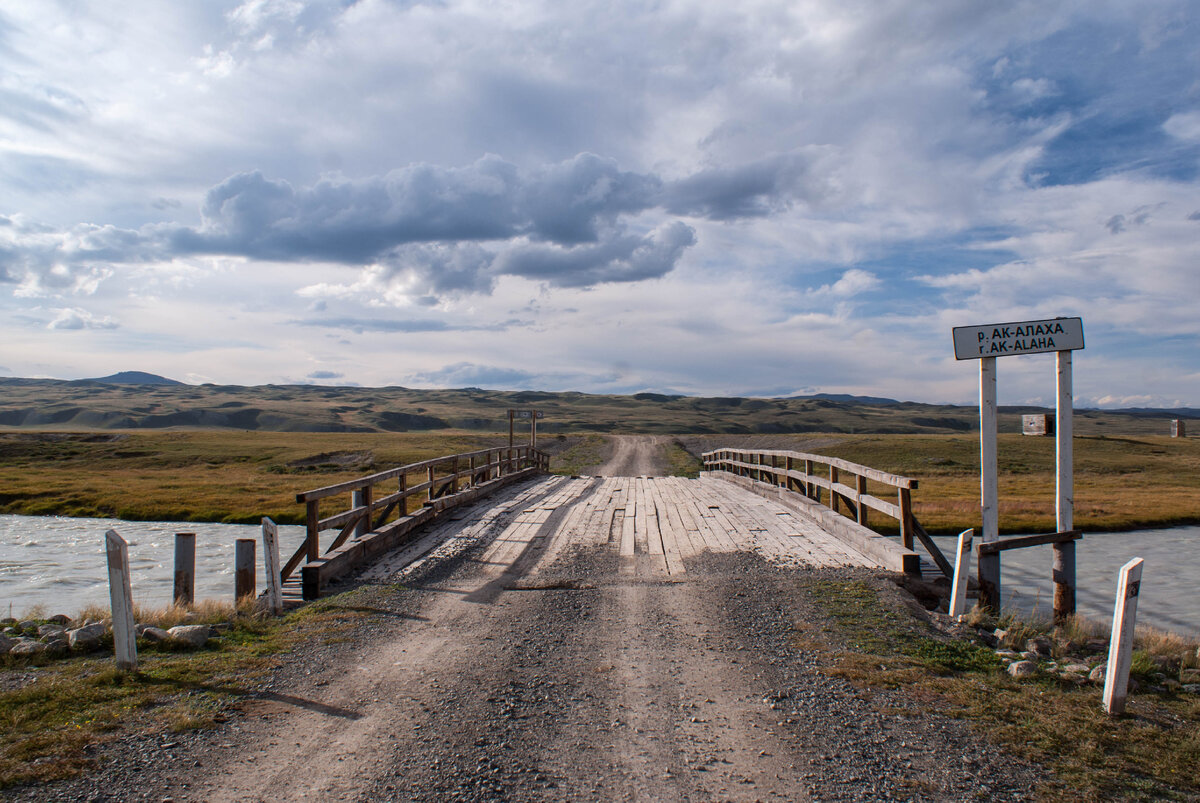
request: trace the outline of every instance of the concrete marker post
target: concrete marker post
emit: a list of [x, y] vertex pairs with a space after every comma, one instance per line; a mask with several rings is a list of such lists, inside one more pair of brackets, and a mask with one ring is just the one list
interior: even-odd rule
[[967, 588], [969, 572], [970, 554], [974, 533], [974, 529], [966, 529], [958, 535], [957, 556], [950, 600], [949, 615], [953, 620], [965, 614]]
[[1124, 712], [1126, 703], [1135, 627], [1137, 603], [1139, 595], [1144, 561], [1139, 556], [1125, 564], [1119, 571], [1118, 584], [1103, 697], [1105, 711], [1111, 715], [1118, 715]]
[[137, 655], [135, 626], [133, 614], [127, 543], [115, 530], [108, 530], [105, 535], [107, 564], [110, 589], [110, 601], [114, 641], [115, 660], [118, 669], [132, 672], [137, 670]]
[[[987, 543], [998, 540], [998, 487], [996, 357], [985, 357], [980, 360], [980, 413], [982, 542]], [[979, 555], [978, 570], [980, 589], [979, 603], [982, 607], [998, 613], [1001, 607], [1000, 552], [993, 552]]]

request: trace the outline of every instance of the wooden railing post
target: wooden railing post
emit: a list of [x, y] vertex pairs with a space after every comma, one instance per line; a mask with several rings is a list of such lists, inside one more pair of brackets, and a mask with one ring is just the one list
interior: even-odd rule
[[255, 554], [256, 541], [252, 539], [237, 539], [235, 543], [235, 604], [240, 603], [243, 598], [247, 596], [253, 597], [256, 591]]
[[857, 516], [857, 522], [864, 527], [868, 525], [867, 508], [862, 500], [862, 496], [866, 494], [866, 477], [862, 475], [856, 475], [856, 497], [855, 501]]
[[112, 619], [115, 658], [118, 669], [135, 672], [137, 666], [137, 655], [135, 626], [133, 614], [127, 543], [115, 530], [108, 530], [105, 535], [107, 565], [110, 588], [110, 607]]
[[805, 492], [807, 496], [819, 502], [819, 488], [812, 482], [813, 468], [813, 461], [806, 458], [804, 471], [806, 476], [805, 485]]
[[319, 557], [319, 500], [312, 500], [306, 503], [306, 562], [316, 561]]
[[839, 505], [838, 501], [839, 497], [838, 493], [834, 490], [834, 485], [838, 483], [839, 474], [837, 466], [830, 465], [830, 487], [829, 508], [836, 513], [839, 509]]
[[283, 613], [283, 603], [281, 583], [281, 571], [279, 551], [277, 525], [269, 518], [263, 517], [262, 522], [262, 532], [264, 551], [265, 574], [267, 582], [267, 600], [272, 614], [279, 615]]
[[913, 521], [911, 502], [911, 491], [907, 488], [898, 488], [898, 504], [900, 511], [899, 521], [902, 546], [906, 549], [913, 549], [914, 542]]
[[[398, 502], [398, 507], [399, 517], [403, 518], [408, 515], [408, 496], [402, 496]], [[402, 494], [407, 490], [407, 474], [402, 472], [398, 478], [398, 492]]]
[[431, 464], [427, 469], [427, 481], [429, 486], [427, 492], [427, 497], [429, 501], [433, 501], [435, 497], [435, 490], [433, 485], [435, 477], [435, 472], [434, 468]]

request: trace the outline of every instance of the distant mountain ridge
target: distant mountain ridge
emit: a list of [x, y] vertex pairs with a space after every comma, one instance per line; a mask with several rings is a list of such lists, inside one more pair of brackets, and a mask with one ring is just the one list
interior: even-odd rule
[[139, 371], [124, 371], [104, 377], [84, 379], [80, 382], [94, 382], [110, 384], [161, 385], [182, 386], [186, 384], [182, 382], [158, 375]]

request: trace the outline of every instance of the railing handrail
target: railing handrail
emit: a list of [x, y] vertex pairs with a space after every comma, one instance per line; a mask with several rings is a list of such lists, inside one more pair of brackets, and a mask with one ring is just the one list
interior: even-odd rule
[[[771, 478], [771, 484], [790, 492], [798, 493], [820, 504], [821, 490], [827, 490], [828, 508], [839, 514], [839, 502], [844, 503], [851, 518], [864, 527], [868, 526], [867, 509], [875, 510], [898, 521], [903, 548], [912, 550], [915, 538], [919, 539], [943, 573], [952, 577], [953, 569], [936, 544], [920, 524], [913, 513], [911, 492], [919, 487], [916, 479], [880, 470], [843, 459], [816, 454], [786, 450], [749, 449], [728, 447], [702, 453], [704, 467], [709, 470], [724, 471], [762, 482], [765, 474]], [[867, 479], [896, 488], [896, 504], [867, 493]], [[829, 466], [828, 478], [813, 474], [813, 463]], [[854, 476], [854, 487], [842, 482], [841, 471]], [[802, 471], [792, 465], [798, 461]]]
[[[509, 452], [508, 447], [498, 447], [438, 457], [396, 467], [352, 480], [296, 494], [296, 502], [301, 504], [314, 500], [359, 489], [385, 481], [403, 474], [414, 473], [457, 459], [476, 457], [482, 455], [489, 455], [494, 452]], [[538, 454], [546, 454], [527, 445], [513, 447], [512, 451], [520, 454], [531, 449]]]
[[722, 448], [701, 454], [704, 462], [710, 462], [710, 457], [720, 452], [790, 458], [817, 462], [839, 468], [859, 476], [863, 476], [897, 488], [918, 489], [919, 480], [912, 478], [887, 472], [839, 458], [810, 453], [785, 450], [773, 450]]

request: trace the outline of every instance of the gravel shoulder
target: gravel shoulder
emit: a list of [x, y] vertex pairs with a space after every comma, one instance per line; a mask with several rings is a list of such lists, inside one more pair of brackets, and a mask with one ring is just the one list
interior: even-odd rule
[[335, 603], [365, 615], [351, 630], [317, 637], [290, 656], [217, 728], [189, 733], [132, 736], [117, 742], [96, 774], [67, 783], [9, 792], [14, 800], [276, 800], [280, 799], [411, 800], [961, 800], [975, 798], [1027, 799], [1043, 774], [975, 735], [966, 723], [932, 712], [899, 692], [864, 693], [823, 671], [821, 655], [800, 638], [826, 621], [812, 581], [855, 577], [891, 585], [871, 573], [779, 567], [752, 553], [703, 554], [689, 561], [684, 578], [621, 570], [615, 550], [603, 546], [527, 550], [501, 566], [478, 559], [506, 525], [503, 518], [470, 539], [451, 539], [422, 562], [385, 581], [364, 583], [338, 597]]

